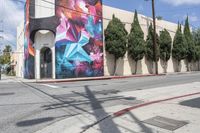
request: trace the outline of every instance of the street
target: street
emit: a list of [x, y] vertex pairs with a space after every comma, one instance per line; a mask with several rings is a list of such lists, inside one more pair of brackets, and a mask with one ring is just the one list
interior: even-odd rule
[[[16, 78], [2, 77], [0, 84], [0, 133], [33, 133], [43, 129], [52, 124], [68, 118], [83, 115], [92, 115], [97, 122], [114, 111], [109, 112], [105, 109], [110, 108], [116, 111], [120, 110], [116, 107], [121, 106], [128, 107], [144, 103], [146, 99], [153, 100], [157, 98], [150, 99], [150, 95], [158, 89], [159, 92], [163, 91], [167, 99], [167, 90], [161, 89], [172, 86], [184, 86], [184, 84], [191, 85], [199, 82], [200, 77], [200, 73], [191, 73], [189, 74], [178, 74], [162, 76], [148, 77], [136, 78], [118, 79], [108, 80], [88, 81], [60, 83], [31, 83], [23, 82]], [[177, 88], [176, 92], [173, 96], [188, 94], [190, 88], [186, 88], [184, 93], [181, 89]], [[200, 102], [198, 98], [199, 95], [196, 95], [197, 101], [195, 103], [191, 102], [191, 106], [195, 105], [195, 108]], [[120, 132], [122, 131], [112, 126], [112, 132]], [[114, 121], [110, 121], [107, 126], [113, 125]], [[99, 128], [105, 128], [105, 125], [99, 124]], [[136, 91], [135, 95], [132, 95], [134, 91]], [[73, 123], [71, 123], [71, 127], [73, 127]], [[170, 97], [172, 94], [168, 93]], [[109, 132], [108, 130], [103, 133]], [[85, 123], [83, 120], [81, 123]], [[148, 132], [147, 130], [142, 132]], [[200, 91], [197, 87], [196, 89]], [[150, 90], [154, 89], [154, 91]]]

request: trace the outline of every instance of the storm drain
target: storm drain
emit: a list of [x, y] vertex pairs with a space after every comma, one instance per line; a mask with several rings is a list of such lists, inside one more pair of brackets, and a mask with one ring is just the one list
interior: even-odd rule
[[173, 131], [186, 125], [187, 124], [189, 123], [185, 121], [181, 121], [172, 119], [159, 116], [157, 116], [152, 118], [151, 118], [144, 121], [143, 122], [147, 124], [151, 125], [164, 129], [171, 131]]

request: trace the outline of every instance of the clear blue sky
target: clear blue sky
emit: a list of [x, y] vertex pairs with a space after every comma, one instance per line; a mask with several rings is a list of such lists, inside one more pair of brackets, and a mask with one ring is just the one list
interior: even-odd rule
[[[176, 23], [179, 21], [181, 22], [185, 20], [186, 15], [190, 16], [190, 20], [191, 26], [196, 27], [200, 27], [200, 0], [155, 0], [156, 16], [162, 16], [164, 20], [166, 20], [171, 21]], [[106, 6], [107, 5], [119, 8], [126, 10], [133, 11], [136, 9], [141, 14], [143, 14], [147, 16], [152, 16], [151, 5], [151, 0], [147, 1], [143, 0], [103, 0], [103, 2]]]
[[[200, 0], [155, 0], [156, 14], [156, 16], [162, 16], [164, 20], [172, 21], [173, 22], [177, 23], [178, 21], [183, 22], [184, 22], [185, 17], [188, 15], [190, 19], [190, 23], [192, 27], [196, 28], [200, 27]], [[0, 23], [0, 30], [3, 27], [4, 32], [3, 35], [5, 39], [3, 43], [0, 43], [0, 49], [4, 49], [2, 44], [13, 44], [13, 48], [15, 48], [16, 40], [16, 28], [19, 23], [19, 22], [23, 20], [23, 16], [24, 3], [22, 2], [17, 2], [18, 0], [0, 0], [0, 22], [2, 19], [4, 24]], [[143, 0], [103, 0], [103, 4], [130, 11], [134, 11], [136, 8], [140, 14], [143, 14], [147, 16], [152, 16], [151, 13], [151, 0], [147, 1]], [[24, 0], [19, 0], [21, 1], [26, 1]]]

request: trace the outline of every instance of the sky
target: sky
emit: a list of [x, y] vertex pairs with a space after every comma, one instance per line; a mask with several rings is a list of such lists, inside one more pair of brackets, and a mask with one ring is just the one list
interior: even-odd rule
[[[162, 16], [163, 19], [169, 21], [176, 23], [179, 21], [179, 22], [184, 23], [184, 21], [187, 15], [189, 16], [190, 23], [193, 28], [200, 28], [200, 0], [155, 0], [156, 17], [157, 16]], [[16, 49], [16, 28], [23, 19], [24, 15], [24, 2], [22, 2], [26, 0], [0, 0], [0, 31], [3, 30], [3, 34], [1, 31], [0, 36], [4, 36], [4, 40], [0, 38], [0, 50], [3, 50], [4, 44], [8, 44], [12, 45], [13, 49]], [[148, 16], [152, 16], [151, 7], [151, 0], [102, 0], [104, 5], [106, 5], [126, 10], [130, 11], [134, 11], [135, 9], [141, 14]]]

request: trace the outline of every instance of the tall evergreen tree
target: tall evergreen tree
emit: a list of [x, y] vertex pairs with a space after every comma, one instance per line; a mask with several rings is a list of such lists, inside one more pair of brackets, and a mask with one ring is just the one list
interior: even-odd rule
[[197, 30], [193, 32], [193, 36], [195, 47], [195, 60], [198, 64], [198, 70], [200, 70], [200, 29], [197, 29]]
[[[156, 39], [157, 45], [157, 50], [156, 48], [157, 54], [155, 59], [154, 53], [154, 49], [153, 38], [154, 34], [153, 33], [153, 28], [151, 23], [148, 30], [148, 33], [146, 43], [146, 54], [147, 60], [152, 61], [153, 63], [159, 60], [160, 55], [160, 51], [159, 40], [158, 34], [156, 34], [157, 38], [156, 36], [157, 41]], [[152, 68], [153, 70], [153, 67]]]
[[136, 10], [135, 12], [134, 19], [132, 24], [131, 27], [131, 31], [128, 37], [128, 53], [131, 58], [135, 61], [135, 75], [137, 72], [137, 65], [139, 60], [143, 59], [145, 52], [145, 47], [144, 34], [141, 28], [138, 20], [138, 15]]
[[[172, 56], [177, 62], [177, 67], [178, 69], [180, 65], [180, 61], [186, 58], [187, 56], [187, 48], [186, 41], [183, 34], [182, 35], [181, 24], [180, 26], [178, 22], [178, 27], [175, 35], [173, 43]], [[179, 71], [179, 69], [176, 70]]]
[[190, 29], [188, 16], [185, 21], [184, 34], [186, 40], [187, 48], [187, 56], [186, 58], [188, 63], [187, 64], [187, 71], [190, 71], [191, 69], [191, 63], [194, 59], [195, 61], [195, 47], [192, 35]]
[[195, 44], [195, 45], [199, 45], [200, 47], [200, 28], [194, 31], [193, 32], [193, 37]]
[[200, 70], [200, 45], [196, 45], [195, 48], [195, 60], [198, 64], [198, 70]]
[[114, 74], [112, 75], [115, 75], [116, 71], [116, 63], [118, 58], [124, 57], [124, 56], [126, 52], [127, 36], [128, 32], [126, 31], [125, 26], [120, 20], [113, 15], [113, 17], [111, 21], [109, 23], [105, 31], [105, 33], [106, 51], [111, 54], [114, 55], [115, 60], [114, 67]]
[[160, 57], [164, 62], [164, 71], [166, 74], [167, 70], [167, 63], [170, 58], [171, 54], [172, 39], [169, 33], [165, 28], [164, 30], [160, 32]]

